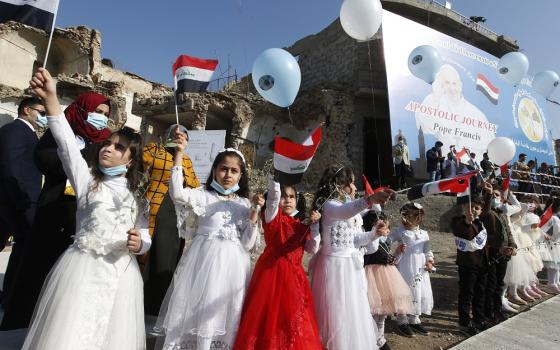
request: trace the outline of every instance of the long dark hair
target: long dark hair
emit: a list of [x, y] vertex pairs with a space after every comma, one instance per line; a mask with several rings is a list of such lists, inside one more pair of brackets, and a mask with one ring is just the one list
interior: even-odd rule
[[322, 209], [324, 202], [333, 198], [339, 198], [342, 194], [342, 187], [349, 185], [354, 182], [354, 175], [352, 169], [349, 167], [340, 167], [330, 166], [324, 171], [318, 186], [318, 189], [314, 198], [312, 208], [316, 210]]
[[236, 152], [230, 151], [222, 151], [216, 156], [212, 165], [211, 171], [206, 182], [205, 187], [208, 191], [215, 191], [211, 186], [211, 184], [214, 179], [214, 173], [218, 165], [227, 157], [235, 157], [240, 165], [241, 170], [241, 174], [240, 179], [238, 184], [240, 189], [235, 193], [241, 197], [248, 198], [249, 194], [249, 181], [246, 166], [242, 158]]
[[141, 181], [143, 174], [142, 150], [143, 148], [141, 135], [130, 128], [124, 127], [123, 129], [113, 132], [109, 138], [103, 142], [96, 153], [91, 171], [95, 181], [93, 188], [95, 191], [97, 188], [99, 183], [104, 175], [98, 167], [99, 165], [99, 150], [107, 144], [114, 135], [119, 136], [119, 142], [121, 143], [130, 150], [130, 158], [131, 162], [128, 168], [125, 176], [128, 181], [128, 187], [131, 192], [136, 193]]

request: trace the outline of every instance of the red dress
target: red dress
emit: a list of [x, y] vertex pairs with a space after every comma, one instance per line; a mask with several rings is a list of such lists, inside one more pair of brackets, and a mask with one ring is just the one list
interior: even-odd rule
[[307, 350], [322, 349], [316, 318], [314, 312], [314, 306], [308, 280], [301, 264], [302, 260], [305, 242], [309, 237], [309, 229], [298, 220], [284, 214], [279, 210], [273, 220], [268, 224], [263, 220], [266, 248], [257, 261], [245, 299], [240, 323], [234, 347], [237, 350], [273, 350], [296, 349]]

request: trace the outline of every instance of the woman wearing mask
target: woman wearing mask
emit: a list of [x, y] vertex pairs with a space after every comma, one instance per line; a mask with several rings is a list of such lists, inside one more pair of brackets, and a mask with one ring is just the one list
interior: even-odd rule
[[[76, 200], [74, 191], [68, 181], [57, 152], [57, 145], [51, 131], [49, 129], [38, 142], [35, 152], [35, 163], [46, 178], [38, 200], [36, 216], [31, 235], [30, 243], [26, 249], [23, 260], [14, 284], [14, 291], [8, 301], [1, 328], [5, 330], [10, 329], [27, 328], [29, 323], [44, 280], [56, 261], [72, 242], [72, 237], [75, 233]], [[64, 114], [75, 136], [76, 141], [86, 162], [90, 160], [95, 156], [99, 144], [110, 136], [110, 132], [106, 125], [111, 111], [109, 98], [94, 92], [88, 92], [78, 96], [76, 100], [65, 109]]]

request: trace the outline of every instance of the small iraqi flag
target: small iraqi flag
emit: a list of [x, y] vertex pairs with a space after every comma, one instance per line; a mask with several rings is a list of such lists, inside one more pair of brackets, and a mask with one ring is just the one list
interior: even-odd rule
[[465, 174], [448, 179], [416, 185], [410, 188], [407, 194], [408, 200], [415, 200], [420, 198], [445, 192], [452, 193], [467, 193], [470, 185], [470, 178], [476, 175], [476, 172], [470, 172]]
[[476, 82], [477, 90], [481, 91], [489, 100], [489, 101], [495, 105], [498, 103], [499, 95], [499, 89], [492, 84], [482, 73], [478, 73]]
[[322, 127], [317, 127], [302, 145], [277, 136], [275, 137], [274, 146], [274, 154], [273, 158], [276, 175], [280, 183], [284, 185], [292, 185], [300, 182], [312, 159], [320, 143], [322, 134]]
[[218, 60], [212, 59], [204, 59], [193, 57], [186, 55], [180, 55], [173, 65], [174, 83], [175, 93], [180, 94], [186, 92], [199, 92], [206, 91], [212, 76], [219, 62]]
[[463, 164], [472, 164], [472, 161], [469, 154], [467, 149], [465, 148], [464, 148], [456, 154], [456, 157], [459, 162]]
[[538, 227], [541, 228], [547, 224], [551, 219], [553, 215], [552, 206], [551, 204], [546, 210], [541, 217]]
[[53, 25], [53, 22], [58, 9], [59, 0], [2, 0], [0, 3], [0, 23], [11, 21], [15, 21], [50, 32]]

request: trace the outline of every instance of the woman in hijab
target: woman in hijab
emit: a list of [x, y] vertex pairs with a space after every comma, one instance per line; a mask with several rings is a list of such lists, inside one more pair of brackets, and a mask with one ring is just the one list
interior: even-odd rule
[[[38, 142], [35, 151], [35, 163], [44, 176], [45, 181], [37, 203], [37, 210], [29, 244], [25, 252], [10, 295], [6, 296], [5, 312], [0, 329], [7, 330], [28, 327], [37, 300], [38, 300], [42, 285], [52, 267], [59, 257], [72, 242], [72, 237], [75, 233], [75, 225], [76, 201], [74, 192], [68, 181], [57, 153], [57, 145], [49, 129]], [[65, 109], [64, 113], [74, 133], [83, 157], [88, 161], [95, 155], [99, 144], [110, 136], [110, 132], [106, 125], [111, 111], [109, 98], [94, 92], [88, 92], [78, 96], [76, 100]]]

